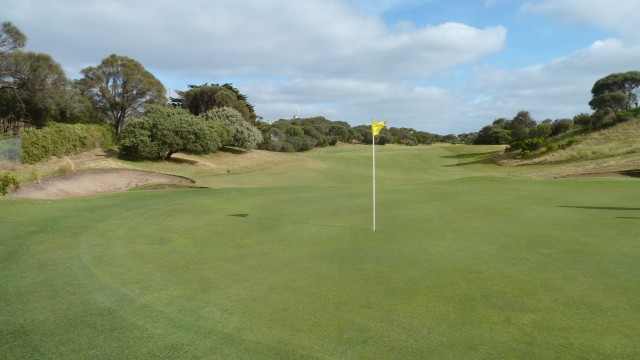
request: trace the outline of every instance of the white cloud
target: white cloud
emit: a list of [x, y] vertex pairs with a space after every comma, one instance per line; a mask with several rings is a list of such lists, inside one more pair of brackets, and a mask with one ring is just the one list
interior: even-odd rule
[[411, 29], [391, 29], [378, 16], [370, 15], [341, 0], [278, 0], [263, 2], [240, 0], [229, 2], [209, 2], [186, 0], [179, 3], [163, 0], [92, 2], [68, 0], [63, 1], [40, 1], [36, 7], [32, 2], [14, 1], [8, 5], [17, 25], [30, 36], [29, 47], [50, 53], [65, 66], [76, 71], [78, 67], [96, 63], [111, 53], [130, 56], [155, 69], [185, 76], [217, 77], [226, 76], [296, 76], [302, 73], [307, 75], [388, 78], [407, 76], [424, 76], [449, 67], [475, 60], [503, 48], [507, 30], [501, 27], [478, 29], [463, 24], [451, 23]]
[[389, 126], [398, 127], [411, 127], [433, 132], [443, 131], [448, 132], [462, 131], [462, 126], [470, 124], [455, 124], [443, 122], [443, 120], [452, 118], [459, 120], [454, 114], [466, 105], [456, 95], [436, 87], [423, 87], [406, 83], [360, 80], [338, 79], [297, 79], [283, 84], [270, 81], [256, 82], [244, 87], [249, 97], [253, 99], [256, 108], [267, 120], [276, 120], [280, 118], [289, 118], [293, 115], [294, 109], [298, 108], [300, 116], [304, 117], [321, 115], [331, 119], [347, 121], [353, 124], [365, 124], [372, 118], [389, 120]]
[[507, 70], [490, 67], [476, 68], [466, 91], [475, 102], [480, 115], [484, 112], [487, 117], [486, 124], [499, 117], [512, 117], [520, 110], [529, 110], [536, 120], [553, 119], [566, 117], [570, 118], [581, 112], [591, 112], [588, 103], [591, 98], [590, 90], [595, 81], [611, 73], [633, 70], [640, 61], [640, 46], [626, 43], [616, 38], [595, 42], [590, 46], [565, 57], [559, 58], [547, 63], [514, 70]]
[[543, 14], [550, 14], [564, 21], [597, 26], [603, 29], [614, 31], [626, 38], [640, 39], [640, 35], [638, 31], [638, 25], [640, 22], [640, 17], [639, 4], [637, 0], [617, 0], [613, 2], [598, 0], [533, 0], [525, 3], [521, 8], [526, 12], [531, 12]]
[[[116, 0], [95, 2], [80, 0], [3, 0], [3, 20], [11, 21], [28, 35], [28, 49], [51, 54], [66, 69], [69, 77], [78, 78], [80, 68], [97, 64], [111, 53], [129, 56], [139, 61], [174, 90], [193, 84], [230, 81], [249, 97], [258, 114], [270, 120], [291, 116], [297, 106], [301, 116], [319, 116], [362, 124], [373, 118], [389, 120], [391, 126], [404, 126], [439, 133], [454, 133], [478, 130], [498, 117], [512, 117], [521, 109], [529, 110], [536, 119], [569, 117], [589, 109], [590, 89], [594, 81], [613, 72], [635, 70], [640, 62], [639, 36], [635, 30], [640, 22], [636, 0], [620, 0], [613, 6], [600, 1], [568, 0], [530, 0], [520, 7], [523, 12], [541, 14], [566, 22], [599, 27], [611, 32], [620, 39], [603, 39], [573, 54], [558, 54], [554, 61], [510, 70], [489, 63], [478, 68], [477, 61], [500, 52], [508, 45], [506, 26], [480, 28], [457, 22], [421, 25], [420, 19], [396, 19], [394, 24], [385, 23], [383, 13], [399, 13], [424, 6], [446, 4], [444, 0], [285, 0], [258, 1], [252, 0], [220, 1], [188, 0], [173, 2], [166, 0]], [[504, 0], [485, 0], [480, 3], [478, 17], [500, 15], [496, 21], [518, 26], [517, 15], [507, 13], [511, 8]], [[537, 44], [516, 44], [533, 53]], [[497, 61], [507, 64], [507, 55]]]

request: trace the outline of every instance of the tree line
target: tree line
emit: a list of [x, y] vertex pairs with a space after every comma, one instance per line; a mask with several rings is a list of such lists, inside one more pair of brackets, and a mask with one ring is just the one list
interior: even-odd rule
[[569, 135], [596, 130], [640, 117], [639, 97], [640, 93], [640, 71], [627, 71], [608, 75], [596, 81], [591, 90], [592, 98], [588, 104], [594, 112], [590, 114], [582, 113], [569, 118], [552, 120], [548, 119], [538, 122], [532, 119], [528, 111], [519, 111], [513, 119], [500, 118], [485, 126], [477, 133], [471, 134], [469, 142], [476, 144], [493, 144], [510, 145], [506, 148], [507, 152], [519, 151], [526, 156], [532, 152], [540, 150], [550, 151], [569, 146], [577, 141]]
[[[330, 146], [338, 142], [371, 144], [369, 125], [351, 126], [345, 121], [332, 121], [322, 117], [281, 119], [270, 124], [258, 116], [246, 96], [231, 84], [215, 84], [189, 85], [187, 90], [175, 92], [179, 96], [168, 98], [163, 84], [137, 61], [128, 57], [112, 54], [103, 59], [100, 64], [81, 69], [82, 78], [72, 81], [66, 77], [60, 65], [47, 54], [23, 51], [27, 37], [9, 21], [0, 25], [0, 134], [17, 133], [27, 128], [41, 128], [50, 123], [111, 124], [123, 154], [133, 158], [167, 158], [177, 151], [205, 153], [232, 146], [249, 150], [256, 148], [272, 151], [305, 151], [315, 147]], [[376, 140], [381, 145], [392, 143], [408, 145], [429, 144], [436, 142], [459, 142], [460, 138], [455, 135], [442, 136], [412, 129], [392, 127], [384, 130]]]
[[[128, 57], [112, 54], [103, 59], [100, 64], [82, 69], [80, 79], [71, 81], [66, 77], [60, 65], [47, 54], [24, 51], [27, 37], [9, 21], [0, 24], [0, 134], [17, 133], [27, 128], [41, 128], [51, 123], [111, 124], [123, 155], [135, 158], [168, 158], [177, 151], [204, 153], [215, 151], [225, 147], [237, 147], [248, 150], [257, 148], [272, 151], [306, 151], [315, 147], [330, 146], [339, 142], [369, 144], [373, 141], [369, 125], [350, 126], [346, 121], [332, 121], [322, 117], [283, 119], [268, 123], [258, 116], [246, 96], [231, 84], [215, 84], [189, 85], [187, 90], [177, 92], [177, 97], [168, 98], [163, 84], [137, 61]], [[640, 89], [640, 71], [610, 74], [593, 84], [590, 104], [594, 114], [579, 114], [570, 119], [534, 121], [526, 110], [520, 111], [511, 119], [499, 118], [476, 133], [443, 136], [409, 128], [386, 127], [375, 140], [377, 144], [400, 144], [409, 146], [439, 142], [477, 144], [507, 144], [510, 151], [518, 150], [529, 151], [544, 147], [550, 150], [553, 139], [562, 139], [565, 134], [607, 126], [639, 116], [638, 99]]]

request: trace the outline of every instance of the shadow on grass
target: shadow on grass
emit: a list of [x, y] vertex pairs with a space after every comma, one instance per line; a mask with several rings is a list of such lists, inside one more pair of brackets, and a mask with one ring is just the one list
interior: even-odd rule
[[477, 153], [473, 152], [460, 154], [456, 154], [444, 156], [441, 158], [456, 159], [473, 158], [481, 156], [488, 156], [488, 157], [492, 156], [501, 152], [502, 151], [487, 151], [489, 152]]
[[640, 208], [626, 207], [609, 207], [589, 206], [559, 206], [557, 207], [566, 208], [584, 209], [591, 210], [611, 210], [630, 211], [640, 211]]
[[[457, 159], [459, 163], [449, 165], [445, 165], [445, 167], [454, 167], [471, 165], [478, 164], [483, 164], [487, 165], [495, 164], [493, 157], [499, 152], [491, 151], [492, 152], [462, 154], [456, 155], [444, 156], [441, 158], [452, 159]], [[470, 161], [463, 161], [466, 159], [474, 159]]]
[[246, 214], [242, 213], [244, 214], [231, 214], [227, 216], [236, 217], [245, 218], [249, 216], [251, 214]]
[[248, 152], [249, 151], [240, 148], [227, 146], [225, 146], [220, 149], [221, 153], [222, 152], [234, 154], [238, 155], [239, 154], [243, 154]]
[[640, 178], [640, 170], [636, 169], [637, 170], [632, 170], [620, 171], [619, 173], [623, 175], [631, 177]]
[[640, 220], [640, 217], [616, 217], [617, 219], [621, 219], [636, 220]]

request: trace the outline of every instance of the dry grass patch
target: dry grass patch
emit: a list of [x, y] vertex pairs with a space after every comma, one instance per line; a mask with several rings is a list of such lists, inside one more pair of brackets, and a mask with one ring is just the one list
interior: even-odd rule
[[623, 171], [640, 169], [640, 119], [619, 124], [613, 127], [582, 136], [579, 143], [566, 149], [553, 152], [528, 159], [514, 159], [504, 155], [498, 155], [495, 162], [500, 165], [511, 168], [521, 168], [518, 172], [524, 175], [537, 176], [563, 176], [575, 174], [614, 173]]

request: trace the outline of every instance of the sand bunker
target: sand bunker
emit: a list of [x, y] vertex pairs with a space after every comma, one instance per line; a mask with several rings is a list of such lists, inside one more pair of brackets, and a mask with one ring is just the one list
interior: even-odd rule
[[63, 198], [84, 196], [103, 193], [119, 192], [127, 190], [143, 184], [156, 183], [173, 183], [192, 184], [195, 182], [187, 178], [172, 175], [149, 172], [131, 170], [113, 169], [107, 170], [96, 170], [82, 171], [45, 178], [39, 183], [32, 183], [23, 185], [8, 196], [42, 199], [59, 199]]

